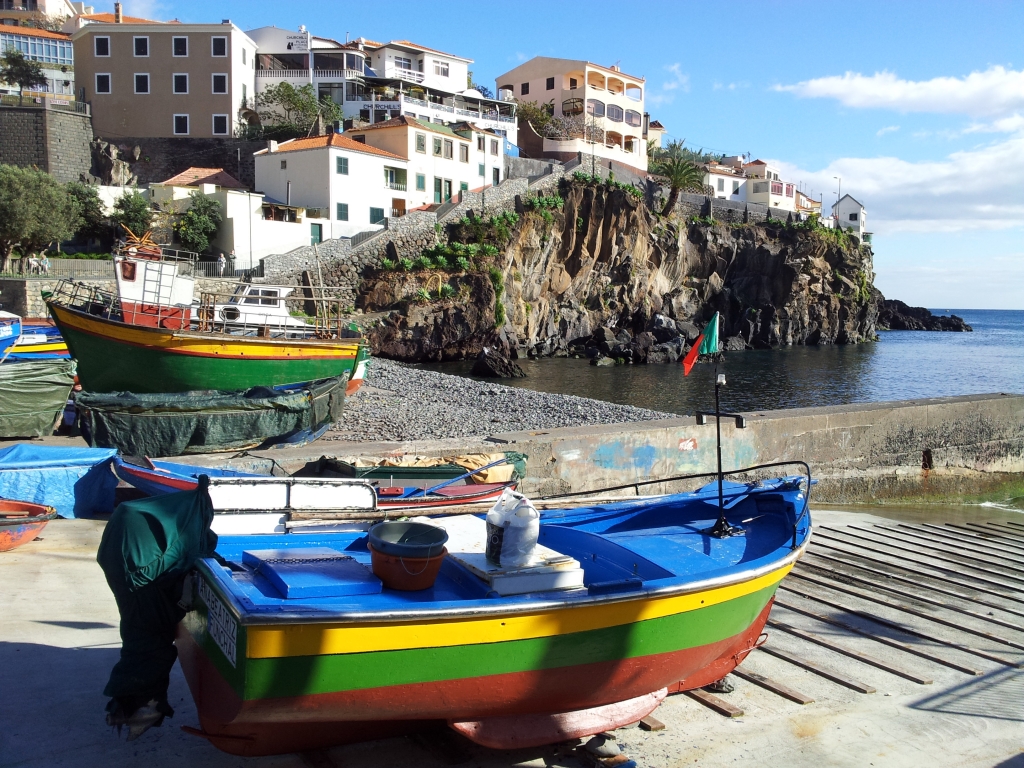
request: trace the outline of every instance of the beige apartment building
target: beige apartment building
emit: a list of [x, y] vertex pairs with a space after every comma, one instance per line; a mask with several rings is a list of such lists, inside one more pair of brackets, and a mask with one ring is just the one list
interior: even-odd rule
[[191, 24], [132, 21], [115, 12], [113, 23], [86, 23], [73, 33], [75, 80], [79, 98], [91, 104], [94, 134], [107, 140], [128, 137], [153, 138], [171, 137], [232, 138], [241, 108], [253, 96], [257, 45], [228, 19], [219, 24]]
[[647, 130], [644, 103], [645, 78], [625, 74], [616, 66], [606, 67], [586, 61], [544, 57], [536, 57], [496, 78], [498, 98], [545, 106], [555, 118], [570, 118], [564, 122], [573, 126], [568, 135], [531, 137], [529, 131], [520, 126], [519, 145], [531, 155], [569, 160], [581, 153], [601, 159], [614, 160], [644, 172], [647, 168]]

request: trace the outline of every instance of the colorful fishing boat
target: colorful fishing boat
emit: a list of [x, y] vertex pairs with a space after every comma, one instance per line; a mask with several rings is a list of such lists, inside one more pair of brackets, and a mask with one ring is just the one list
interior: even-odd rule
[[49, 521], [57, 518], [57, 512], [54, 508], [44, 505], [6, 499], [0, 499], [0, 552], [9, 551], [36, 538]]
[[7, 360], [12, 361], [48, 360], [53, 359], [68, 359], [70, 355], [58, 329], [49, 325], [23, 325], [21, 337], [10, 349]]
[[[498, 499], [505, 488], [515, 488], [516, 482], [457, 485], [447, 483], [466, 479], [466, 472], [453, 478], [449, 478], [430, 488], [414, 486], [373, 486], [377, 499], [377, 505], [381, 510], [409, 512], [486, 503]], [[119, 457], [114, 459], [113, 469], [118, 478], [149, 495], [158, 495], [196, 489], [199, 475], [205, 474], [212, 478], [258, 478], [262, 475], [227, 469], [210, 468], [173, 462]], [[317, 485], [323, 483], [323, 478], [307, 477], [296, 477], [292, 480], [297, 484]], [[266, 504], [267, 513], [277, 513], [271, 504]]]
[[421, 591], [366, 590], [366, 575], [352, 579], [353, 564], [370, 567], [366, 528], [343, 532], [221, 537], [215, 559], [199, 560], [190, 610], [179, 627], [175, 645], [198, 711], [201, 729], [190, 729], [232, 755], [260, 755], [302, 751], [380, 737], [430, 723], [445, 722], [468, 737], [489, 746], [526, 746], [560, 739], [558, 722], [586, 723], [570, 733], [580, 736], [638, 720], [655, 707], [669, 688], [685, 690], [709, 684], [733, 670], [758, 643], [778, 585], [802, 553], [809, 538], [808, 479], [794, 476], [748, 484], [724, 483], [721, 515], [734, 535], [718, 537], [719, 487], [713, 484], [692, 493], [541, 513], [540, 540], [557, 575], [540, 592], [514, 588], [518, 572], [502, 571], [507, 587], [500, 590], [482, 561], [482, 518], [463, 516], [434, 520], [449, 531], [448, 552], [434, 586]]
[[0, 311], [0, 363], [5, 359], [15, 344], [19, 341], [22, 331], [22, 321], [21, 317], [10, 312]]
[[83, 388], [97, 392], [153, 393], [204, 390], [243, 390], [258, 386], [275, 386], [349, 375], [347, 391], [350, 395], [362, 382], [369, 356], [367, 344], [360, 338], [263, 338], [182, 329], [126, 323], [113, 304], [115, 298], [88, 286], [64, 280], [46, 299], [47, 306], [73, 357], [79, 362], [78, 375]]

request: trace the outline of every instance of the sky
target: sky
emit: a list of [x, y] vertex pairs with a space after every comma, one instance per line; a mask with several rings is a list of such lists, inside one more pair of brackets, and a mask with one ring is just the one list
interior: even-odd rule
[[551, 3], [528, 0], [495, 4], [449, 0], [437, 6], [393, 0], [387, 3], [286, 3], [249, 0], [125, 0], [126, 14], [199, 23], [230, 19], [244, 30], [269, 25], [292, 29], [304, 24], [315, 35], [335, 38], [406, 39], [474, 60], [474, 80], [493, 88], [495, 77], [536, 55], [582, 59], [605, 65], [618, 63], [625, 73], [646, 78], [646, 110], [692, 148], [732, 154], [746, 153], [779, 165], [786, 180], [795, 182], [830, 208], [841, 188], [865, 206], [875, 252], [876, 286], [888, 297], [931, 308], [1024, 309], [1024, 0], [973, 0], [956, 3], [904, 0], [839, 4], [771, 1], [621, 2]]

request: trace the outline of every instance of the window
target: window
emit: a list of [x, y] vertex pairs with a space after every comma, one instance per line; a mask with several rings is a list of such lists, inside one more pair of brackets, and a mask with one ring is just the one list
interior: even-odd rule
[[384, 221], [385, 217], [383, 208], [370, 207], [370, 224], [378, 224]]
[[282, 170], [286, 170], [287, 168], [287, 160], [281, 160], [280, 163], [280, 169]]
[[349, 175], [349, 159], [345, 157], [336, 157], [336, 173], [342, 175]]
[[417, 152], [426, 153], [426, 138], [425, 134], [421, 133], [415, 133], [415, 149]]
[[785, 189], [785, 193], [787, 197], [794, 197], [794, 184], [786, 184]]
[[227, 57], [227, 37], [216, 36], [211, 38], [212, 50], [212, 57]]
[[720, 178], [717, 181], [717, 190], [720, 192], [724, 192], [725, 186], [725, 180]]
[[98, 36], [94, 38], [94, 55], [97, 57], [110, 57], [110, 38], [107, 36]]
[[740, 182], [736, 180], [735, 179], [732, 183], [732, 193], [734, 194], [738, 193], [740, 186]]
[[610, 121], [619, 122], [623, 122], [624, 113], [621, 107], [610, 103], [607, 107], [607, 117]]
[[521, 95], [528, 95], [530, 91], [528, 82], [521, 84]]
[[134, 76], [134, 92], [137, 94], [147, 94], [150, 92], [149, 73], [136, 73]]
[[460, 182], [459, 188], [461, 194], [461, 192], [465, 192], [469, 190], [469, 186], [467, 182]]
[[407, 57], [395, 56], [394, 60], [396, 68], [403, 70], [412, 71], [412, 60]]
[[783, 195], [783, 185], [781, 182], [771, 181], [771, 194], [776, 195]]
[[228, 74], [212, 74], [212, 94], [228, 94]]
[[189, 114], [175, 114], [173, 117], [173, 133], [176, 135], [189, 135]]
[[351, 138], [356, 142], [365, 144], [365, 135], [355, 135]]
[[485, 138], [482, 136], [477, 136], [477, 151], [484, 152], [485, 150]]
[[444, 77], [449, 77], [449, 63], [435, 60], [433, 62], [434, 75]]
[[416, 174], [416, 191], [425, 191], [425, 174]]
[[349, 221], [349, 207], [347, 203], [336, 203], [336, 216], [337, 220], [342, 221]]
[[453, 159], [453, 141], [445, 139], [444, 142], [444, 151], [443, 155], [445, 159]]
[[497, 139], [492, 139], [490, 142], [490, 154], [496, 156], [499, 154], [499, 143]]
[[858, 221], [858, 214], [856, 213], [852, 213], [850, 214], [849, 215], [849, 221], [854, 222]]
[[603, 117], [605, 114], [605, 104], [599, 100], [593, 99], [588, 99], [586, 103], [586, 113], [596, 117]]
[[768, 188], [769, 182], [765, 181], [760, 182], [753, 182], [752, 187], [753, 194], [762, 194], [768, 192]]
[[443, 192], [444, 202], [449, 202], [452, 198], [453, 187], [451, 180], [445, 179], [443, 183]]
[[172, 55], [175, 57], [188, 57], [188, 37], [172, 37]]
[[578, 86], [578, 82], [576, 78], [569, 78], [569, 88], [572, 89], [576, 89]]
[[148, 36], [137, 36], [133, 38], [134, 42], [134, 57], [149, 57], [149, 40]]
[[214, 114], [212, 118], [212, 133], [215, 135], [228, 135], [228, 115], [224, 114]]
[[481, 163], [478, 166], [478, 174], [481, 178], [486, 176], [486, 169], [485, 164]]
[[642, 124], [642, 117], [639, 112], [632, 110], [626, 110], [625, 115], [625, 122], [629, 125], [635, 127], [640, 127]]
[[243, 47], [241, 50], [241, 60], [243, 65], [246, 65], [247, 61], [247, 50]]
[[469, 145], [460, 143], [459, 150], [459, 158], [460, 162], [469, 163]]
[[555, 77], [548, 77], [546, 80], [546, 90], [553, 90], [555, 87]]
[[433, 156], [441, 157], [442, 153], [442, 140], [438, 137], [433, 137]]
[[98, 94], [111, 94], [111, 74], [96, 74], [95, 79], [95, 92]]
[[188, 82], [189, 78], [188, 74], [173, 74], [173, 94], [188, 94], [189, 90], [189, 84]]
[[278, 289], [255, 288], [251, 288], [242, 303], [248, 305], [273, 306], [278, 306], [278, 299], [279, 293]]

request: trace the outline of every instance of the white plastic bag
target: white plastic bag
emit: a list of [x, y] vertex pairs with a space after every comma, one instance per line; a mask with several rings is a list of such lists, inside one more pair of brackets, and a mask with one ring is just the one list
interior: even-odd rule
[[487, 515], [487, 529], [486, 558], [505, 567], [519, 567], [527, 565], [532, 558], [539, 536], [539, 513], [529, 500], [521, 494], [506, 489]]

